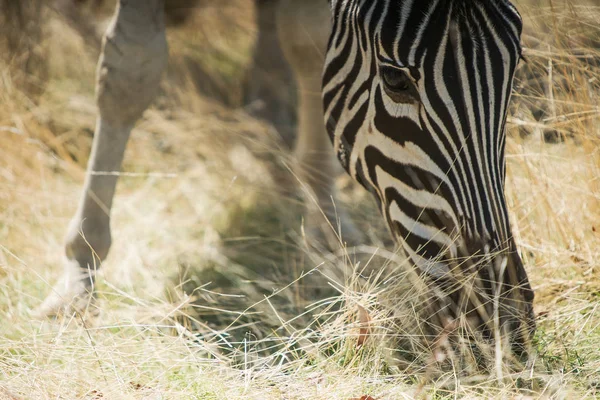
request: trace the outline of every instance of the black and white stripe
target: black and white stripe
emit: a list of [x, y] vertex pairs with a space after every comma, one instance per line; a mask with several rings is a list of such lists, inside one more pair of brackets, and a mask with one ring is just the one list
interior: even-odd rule
[[[326, 57], [323, 85], [325, 121], [339, 159], [349, 174], [374, 194], [393, 233], [415, 266], [432, 279], [447, 279], [453, 267], [453, 260], [470, 257], [487, 257], [492, 269], [484, 273], [486, 280], [501, 280], [506, 294], [517, 286], [524, 287], [523, 294], [526, 304], [532, 300], [532, 293], [511, 235], [504, 192], [505, 163], [504, 158], [504, 128], [514, 73], [521, 55], [520, 38], [522, 23], [516, 8], [506, 0], [332, 0], [333, 28]], [[491, 291], [492, 284], [488, 282], [484, 287]]]

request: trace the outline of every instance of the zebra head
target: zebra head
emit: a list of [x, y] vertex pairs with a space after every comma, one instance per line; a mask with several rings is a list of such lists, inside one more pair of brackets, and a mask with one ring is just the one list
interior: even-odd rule
[[520, 37], [523, 23], [515, 7], [507, 0], [332, 0], [331, 4], [333, 16], [333, 27], [326, 56], [323, 84], [323, 100], [326, 126], [340, 161], [350, 175], [375, 195], [392, 232], [414, 265], [424, 274], [437, 281], [445, 281], [455, 268], [476, 270], [482, 291], [493, 293], [492, 282], [502, 282], [504, 295], [517, 286], [523, 288], [520, 301], [530, 303], [533, 296], [511, 234], [504, 192], [505, 162], [504, 158], [505, 136], [504, 129], [514, 73], [521, 56]]

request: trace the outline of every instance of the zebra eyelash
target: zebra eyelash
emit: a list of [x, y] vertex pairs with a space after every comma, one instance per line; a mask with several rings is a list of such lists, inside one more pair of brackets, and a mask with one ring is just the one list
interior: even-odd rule
[[416, 68], [407, 67], [398, 65], [394, 63], [387, 61], [379, 61], [378, 66], [378, 71], [380, 72], [385, 68], [389, 68], [396, 69], [405, 73], [411, 80], [414, 85], [418, 85], [420, 77]]

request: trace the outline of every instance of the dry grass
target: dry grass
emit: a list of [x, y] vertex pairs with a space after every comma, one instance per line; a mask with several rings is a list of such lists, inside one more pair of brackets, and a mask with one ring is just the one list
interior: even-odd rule
[[[600, 58], [599, 8], [575, 2], [544, 2], [533, 11], [525, 4], [520, 7], [528, 18], [533, 33], [548, 32], [544, 46], [528, 45], [529, 66], [547, 81], [550, 91], [533, 91], [516, 97], [517, 104], [542, 103], [549, 112], [539, 121], [525, 112], [513, 117], [509, 126], [507, 187], [513, 228], [536, 294], [538, 329], [533, 366], [516, 375], [507, 370], [503, 380], [477, 373], [435, 372], [427, 368], [428, 353], [413, 362], [391, 351], [389, 340], [375, 340], [400, 321], [414, 322], [409, 300], [413, 292], [394, 289], [399, 308], [393, 322], [381, 301], [392, 288], [358, 277], [380, 269], [398, 271], [394, 255], [372, 248], [358, 249], [362, 263], [353, 266], [342, 250], [334, 255], [308, 250], [301, 245], [300, 202], [292, 190], [273, 190], [283, 182], [295, 182], [287, 167], [291, 162], [268, 126], [196, 94], [189, 83], [193, 76], [170, 80], [156, 106], [148, 111], [133, 133], [113, 212], [114, 244], [98, 283], [100, 316], [83, 321], [79, 318], [40, 322], [29, 317], [61, 272], [62, 236], [77, 204], [94, 123], [93, 80], [96, 51], [55, 15], [49, 19], [38, 51], [46, 56], [48, 79], [42, 94], [30, 92], [10, 63], [0, 63], [0, 356], [0, 398], [131, 399], [193, 398], [202, 399], [302, 399], [307, 398], [350, 399], [369, 394], [378, 399], [444, 398], [600, 398], [600, 151], [599, 69], [568, 49]], [[216, 44], [220, 53], [209, 60], [206, 71], [226, 70], [218, 84], [236, 86], [247, 57], [254, 27], [242, 25]], [[386, 237], [368, 196], [341, 177], [342, 199], [377, 244]], [[171, 33], [173, 53], [192, 58], [211, 51], [190, 47], [185, 27]], [[544, 132], [558, 132], [563, 139], [557, 144], [544, 143]], [[370, 337], [361, 348], [356, 343], [364, 338], [366, 320]], [[221, 54], [228, 51], [239, 56], [228, 62]], [[176, 57], [172, 71], [186, 71]]]

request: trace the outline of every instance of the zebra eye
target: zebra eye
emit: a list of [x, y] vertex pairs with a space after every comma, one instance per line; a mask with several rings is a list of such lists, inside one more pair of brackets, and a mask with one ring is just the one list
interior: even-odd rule
[[403, 71], [399, 69], [385, 66], [387, 67], [382, 67], [380, 72], [384, 83], [387, 90], [394, 92], [404, 92], [409, 90], [411, 86], [411, 81], [408, 75]]

